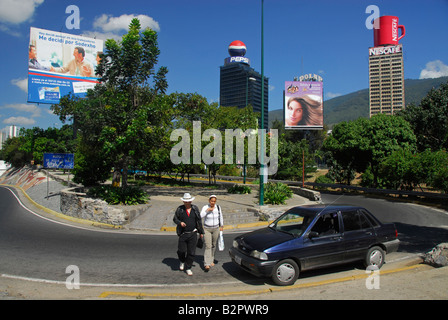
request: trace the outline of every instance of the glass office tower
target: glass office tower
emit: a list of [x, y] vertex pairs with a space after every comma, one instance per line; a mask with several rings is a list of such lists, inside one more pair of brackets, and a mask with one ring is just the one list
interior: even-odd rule
[[267, 128], [269, 122], [268, 115], [268, 92], [269, 81], [267, 77], [264, 77], [264, 85], [262, 85], [261, 74], [250, 68], [249, 59], [242, 56], [233, 56], [235, 57], [226, 58], [224, 65], [220, 67], [220, 105], [223, 106], [243, 108], [250, 104], [254, 111], [260, 113], [260, 117], [261, 119], [262, 98], [261, 100], [262, 86], [264, 89], [264, 120], [265, 128]]

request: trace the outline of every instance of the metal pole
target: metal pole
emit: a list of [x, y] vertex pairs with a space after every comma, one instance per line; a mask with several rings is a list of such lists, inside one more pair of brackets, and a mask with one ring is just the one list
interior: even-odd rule
[[[244, 156], [243, 169], [243, 184], [246, 184], [246, 160]], [[249, 106], [248, 105], [248, 86], [249, 76], [246, 76], [246, 100], [245, 107]]]
[[305, 174], [305, 160], [304, 149], [302, 152], [302, 188], [304, 188]]
[[263, 24], [264, 16], [264, 0], [261, 0], [261, 83], [262, 92], [261, 95], [261, 132], [260, 155], [260, 179], [259, 206], [264, 205], [264, 141], [265, 137], [264, 130], [264, 87], [265, 82], [264, 75], [264, 22]]

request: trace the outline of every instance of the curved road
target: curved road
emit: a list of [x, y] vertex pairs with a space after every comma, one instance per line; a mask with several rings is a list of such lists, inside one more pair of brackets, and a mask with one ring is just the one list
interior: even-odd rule
[[[233, 238], [242, 232], [225, 233], [226, 250], [216, 253], [217, 265], [208, 273], [203, 272], [203, 250], [197, 250], [196, 264], [193, 268], [194, 276], [189, 278], [185, 273], [178, 271], [177, 248], [177, 236], [171, 233], [141, 234], [131, 234], [120, 231], [88, 230], [54, 222], [35, 214], [21, 205], [11, 189], [0, 186], [0, 274], [64, 282], [71, 273], [66, 273], [67, 266], [74, 265], [80, 269], [80, 284], [122, 284], [155, 286], [197, 284], [249, 283], [264, 284], [263, 280], [257, 279], [242, 271], [231, 262], [227, 252]], [[322, 194], [324, 203], [339, 203], [361, 205], [370, 210], [383, 222], [395, 222], [399, 231], [399, 237], [402, 243], [399, 251], [412, 253], [425, 252], [439, 243], [448, 241], [448, 214], [443, 211], [415, 205], [355, 196]]]

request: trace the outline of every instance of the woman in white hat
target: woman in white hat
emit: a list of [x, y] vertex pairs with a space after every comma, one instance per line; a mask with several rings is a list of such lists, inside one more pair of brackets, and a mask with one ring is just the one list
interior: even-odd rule
[[204, 239], [205, 245], [204, 260], [205, 270], [206, 272], [210, 270], [210, 267], [214, 266], [214, 256], [216, 249], [217, 242], [220, 232], [223, 231], [223, 219], [221, 210], [220, 206], [216, 204], [217, 199], [216, 195], [211, 195], [209, 198], [209, 204], [204, 206], [201, 211], [201, 218], [204, 218], [204, 226], [205, 232]]
[[186, 272], [189, 276], [193, 275], [191, 268], [194, 260], [196, 247], [198, 238], [196, 233], [199, 233], [202, 239], [204, 234], [200, 212], [197, 206], [192, 204], [192, 200], [196, 199], [186, 192], [181, 200], [182, 200], [184, 204], [178, 207], [175, 213], [173, 220], [177, 226], [176, 231], [179, 237], [178, 244], [178, 249], [177, 253], [180, 261], [180, 271], [186, 270]]

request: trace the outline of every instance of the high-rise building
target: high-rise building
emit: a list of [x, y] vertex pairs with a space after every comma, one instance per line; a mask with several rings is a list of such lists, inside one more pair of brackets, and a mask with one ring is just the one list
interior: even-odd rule
[[380, 113], [393, 114], [403, 109], [405, 104], [403, 56], [402, 45], [378, 47], [369, 48], [369, 96], [370, 116]]
[[16, 137], [19, 135], [20, 129], [19, 127], [12, 125], [14, 126], [9, 126], [1, 130], [0, 131], [0, 151], [3, 147], [3, 143], [9, 138]]
[[243, 108], [251, 104], [254, 112], [262, 113], [262, 87], [264, 91], [264, 127], [267, 128], [268, 120], [268, 91], [269, 81], [266, 76], [262, 82], [261, 74], [255, 71], [250, 65], [250, 60], [244, 56], [246, 52], [246, 46], [240, 41], [235, 41], [230, 44], [229, 49], [230, 57], [225, 59], [224, 66], [220, 66], [220, 105], [222, 106]]
[[[405, 30], [404, 26], [398, 24], [398, 17], [394, 16], [382, 16], [375, 20], [374, 25], [374, 47], [369, 48], [369, 109], [370, 117], [378, 113], [393, 114], [405, 108], [404, 68], [403, 65], [403, 46], [397, 42], [405, 36]], [[399, 30], [401, 30], [401, 36], [399, 36]]]

